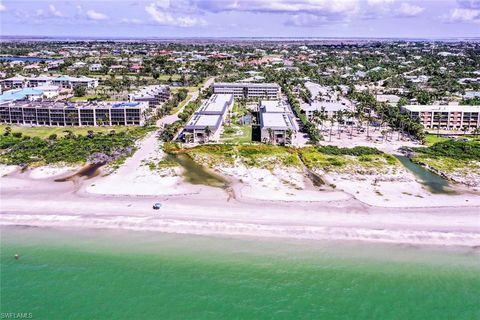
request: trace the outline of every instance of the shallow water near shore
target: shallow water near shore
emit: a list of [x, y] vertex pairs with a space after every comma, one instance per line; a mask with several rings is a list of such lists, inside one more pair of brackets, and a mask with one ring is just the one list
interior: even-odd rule
[[[145, 232], [4, 227], [1, 234], [1, 312], [31, 312], [36, 319], [136, 319], [343, 319], [476, 319], [480, 317], [480, 268], [478, 252], [436, 248], [422, 248], [358, 243], [320, 242], [206, 237]], [[18, 260], [14, 259], [16, 252], [21, 256]]]

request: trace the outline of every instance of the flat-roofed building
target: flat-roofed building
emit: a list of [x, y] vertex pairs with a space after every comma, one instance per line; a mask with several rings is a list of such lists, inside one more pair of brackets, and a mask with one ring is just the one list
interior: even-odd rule
[[50, 85], [52, 84], [52, 77], [44, 76], [45, 75], [41, 75], [37, 77], [31, 77], [27, 78], [29, 88], [30, 87], [34, 87]]
[[193, 115], [184, 128], [183, 137], [186, 142], [201, 143], [207, 142], [212, 136], [216, 136], [218, 134], [229, 109], [233, 106], [234, 100], [232, 94], [214, 94], [207, 100], [201, 106]]
[[418, 119], [425, 128], [431, 129], [454, 130], [462, 130], [465, 128], [469, 131], [474, 129], [480, 127], [480, 106], [454, 105], [406, 105], [401, 108], [402, 112], [409, 114], [413, 119]]
[[379, 102], [385, 102], [392, 105], [396, 105], [400, 100], [400, 97], [396, 95], [392, 94], [379, 94], [377, 95], [376, 96], [376, 100]]
[[73, 77], [66, 75], [65, 75], [55, 78], [52, 79], [52, 84], [60, 87], [66, 89], [72, 89], [75, 87], [79, 86], [83, 86], [87, 88], [94, 88], [98, 86], [98, 80], [96, 79], [83, 76], [76, 78], [78, 77]]
[[79, 102], [75, 103], [43, 101], [41, 102], [18, 101], [0, 104], [0, 123], [37, 125], [58, 126], [86, 126], [109, 125], [141, 125], [145, 124], [146, 118], [146, 110], [149, 105], [145, 102]]
[[281, 89], [279, 85], [275, 83], [242, 83], [238, 82], [232, 83], [219, 82], [213, 84], [213, 92], [216, 94], [233, 94], [234, 97], [251, 99], [249, 98], [258, 99], [262, 98], [269, 99], [279, 99], [281, 94]]
[[310, 119], [312, 118], [316, 111], [324, 114], [328, 118], [336, 117], [340, 112], [350, 111], [350, 107], [340, 102], [323, 102], [315, 101], [311, 103], [303, 103], [299, 106], [304, 114]]
[[291, 144], [293, 135], [298, 129], [294, 120], [294, 116], [289, 105], [286, 102], [278, 100], [279, 101], [261, 101], [259, 109], [259, 118], [261, 141], [264, 142], [270, 142], [274, 144]]
[[27, 86], [28, 82], [27, 78], [21, 75], [16, 75], [16, 76], [2, 80], [2, 88], [5, 89], [16, 89], [23, 88]]
[[164, 85], [152, 85], [143, 88], [139, 90], [128, 95], [130, 101], [144, 101], [148, 102], [149, 106], [153, 108], [160, 105], [169, 99], [171, 95], [170, 88]]

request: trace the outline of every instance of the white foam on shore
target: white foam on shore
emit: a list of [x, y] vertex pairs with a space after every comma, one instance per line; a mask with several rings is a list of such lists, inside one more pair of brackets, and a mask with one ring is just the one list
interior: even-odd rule
[[346, 240], [422, 245], [458, 246], [475, 247], [480, 245], [480, 234], [464, 232], [447, 232], [427, 230], [376, 229], [353, 227], [335, 227], [296, 225], [250, 223], [237, 222], [184, 220], [168, 219], [158, 217], [124, 217], [120, 216], [108, 217], [96, 217], [45, 215], [17, 215], [3, 214], [0, 225], [17, 225], [51, 227], [70, 227], [116, 229], [122, 229], [140, 231], [155, 231], [169, 233], [204, 235], [213, 235], [248, 236], [274, 238], [284, 238], [308, 240]]

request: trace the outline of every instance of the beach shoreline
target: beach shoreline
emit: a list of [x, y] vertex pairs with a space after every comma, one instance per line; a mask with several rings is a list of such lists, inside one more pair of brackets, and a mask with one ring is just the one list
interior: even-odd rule
[[[476, 248], [480, 246], [480, 206], [472, 203], [465, 206], [387, 207], [369, 205], [350, 196], [329, 198], [322, 197], [317, 201], [282, 201], [277, 198], [271, 200], [245, 197], [238, 191], [239, 185], [232, 185], [237, 195], [232, 199], [224, 189], [189, 184], [181, 181], [183, 193], [173, 192], [156, 195], [148, 194], [96, 194], [88, 192], [88, 187], [110, 177], [98, 176], [88, 180], [78, 179], [61, 183], [54, 182], [53, 178], [33, 179], [26, 173], [12, 173], [1, 178], [0, 190], [2, 195], [0, 225], [6, 226], [15, 225], [38, 227], [49, 227], [101, 229], [118, 229], [213, 236], [229, 236], [321, 240], [338, 240], [437, 246]], [[162, 202], [162, 208], [158, 211], [151, 208], [154, 202]], [[342, 191], [334, 191], [338, 196]]]

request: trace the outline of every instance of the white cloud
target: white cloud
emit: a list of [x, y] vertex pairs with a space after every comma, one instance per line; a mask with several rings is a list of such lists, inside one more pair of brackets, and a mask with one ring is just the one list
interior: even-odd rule
[[146, 6], [145, 10], [148, 14], [157, 24], [166, 26], [170, 26], [189, 27], [206, 25], [206, 21], [204, 19], [187, 15], [179, 16], [174, 15], [175, 10], [172, 10], [171, 4], [169, 0], [163, 0], [156, 3], [152, 3]]
[[381, 5], [386, 5], [391, 4], [395, 2], [395, 0], [367, 0], [368, 5], [374, 5], [372, 6]]
[[139, 19], [133, 18], [125, 18], [121, 19], [121, 22], [125, 24], [132, 24], [137, 25], [142, 23], [143, 22]]
[[50, 4], [46, 10], [42, 9], [39, 9], [35, 11], [35, 17], [40, 18], [47, 18], [45, 19], [52, 18], [63, 18], [65, 17], [63, 13], [56, 9], [56, 7], [52, 4]]
[[5, 12], [7, 10], [6, 6], [1, 3], [0, 4], [0, 12]]
[[458, 8], [454, 8], [456, 9], [451, 10], [449, 14], [450, 15], [445, 15], [441, 17], [444, 22], [476, 22], [480, 22], [480, 9]]
[[86, 15], [87, 19], [92, 20], [99, 21], [108, 19], [108, 16], [102, 13], [98, 12], [94, 10], [88, 10], [86, 13]]
[[335, 1], [329, 0], [248, 0], [241, 1], [235, 0], [211, 1], [207, 0], [194, 0], [194, 2], [199, 9], [211, 12], [228, 11], [240, 11], [259, 12], [263, 13], [267, 12], [274, 13], [301, 13], [318, 14], [323, 15], [329, 13], [345, 13], [358, 10], [359, 6], [359, 0], [339, 0]]
[[407, 17], [413, 17], [417, 16], [423, 12], [424, 8], [417, 5], [410, 4], [405, 2], [400, 5], [400, 6], [397, 11], [396, 10], [398, 16]]

